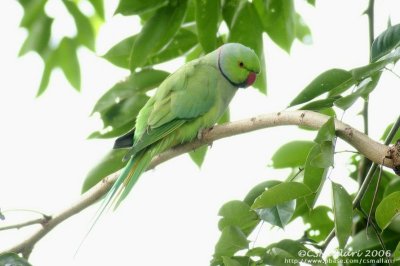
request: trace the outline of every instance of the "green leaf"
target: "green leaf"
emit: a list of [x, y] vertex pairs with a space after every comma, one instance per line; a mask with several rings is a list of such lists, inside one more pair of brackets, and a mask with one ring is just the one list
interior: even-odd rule
[[376, 61], [382, 57], [383, 56], [389, 53], [395, 49], [400, 46], [400, 24], [398, 24], [394, 26], [391, 26], [377, 37], [374, 41], [371, 48], [371, 60], [372, 62]]
[[20, 25], [22, 27], [29, 29], [35, 22], [38, 18], [44, 14], [45, 14], [44, 9], [45, 6], [47, 2], [47, 0], [38, 0], [36, 1], [29, 1], [25, 2], [23, 1], [19, 1], [19, 3], [23, 6], [24, 10], [24, 15], [21, 20]]
[[292, 141], [283, 145], [276, 151], [272, 157], [272, 167], [277, 169], [290, 167], [293, 168], [298, 167], [304, 165], [308, 154], [311, 149], [315, 144], [311, 141], [301, 141]]
[[35, 51], [43, 57], [45, 52], [48, 50], [48, 44], [50, 39], [51, 29], [53, 19], [49, 17], [45, 14], [43, 14], [37, 19], [36, 19], [28, 30], [29, 31], [28, 36], [24, 42], [19, 52], [19, 57], [31, 51]]
[[399, 261], [400, 259], [400, 242], [399, 242], [396, 247], [393, 253], [393, 257], [394, 261]]
[[197, 44], [197, 35], [192, 32], [188, 30], [184, 29], [180, 29], [169, 44], [157, 53], [150, 56], [144, 66], [153, 65], [165, 62], [176, 58], [186, 53]]
[[171, 1], [168, 5], [157, 10], [157, 12], [146, 22], [141, 31], [137, 36], [133, 46], [130, 58], [130, 68], [132, 72], [138, 67], [143, 66], [146, 62], [151, 54], [158, 52], [162, 48], [170, 41], [179, 29], [185, 16], [187, 5], [187, 0], [177, 0], [175, 1]]
[[342, 110], [346, 110], [353, 105], [356, 100], [360, 97], [366, 98], [373, 91], [377, 85], [381, 75], [381, 72], [378, 72], [365, 79], [358, 85], [358, 89], [354, 92], [347, 96], [337, 99], [334, 103], [334, 105], [342, 109]]
[[72, 1], [68, 0], [64, 0], [61, 2], [63, 2], [67, 9], [74, 19], [75, 25], [77, 30], [77, 34], [76, 38], [79, 44], [81, 44], [85, 46], [89, 49], [93, 51], [94, 51], [95, 35], [94, 30], [90, 21], [89, 18], [84, 15], [79, 9], [76, 3]]
[[189, 153], [189, 154], [191, 158], [196, 164], [199, 167], [201, 167], [204, 161], [208, 148], [208, 146], [202, 146], [190, 152]]
[[292, 0], [280, 1], [282, 0], [271, 0], [267, 1], [259, 0], [254, 0], [253, 2], [256, 8], [258, 14], [262, 22], [264, 30], [274, 42], [287, 52], [290, 52], [290, 49], [296, 35], [296, 27], [295, 23], [296, 15], [294, 7], [294, 4]]
[[400, 191], [400, 179], [395, 175], [386, 171], [382, 171], [382, 175], [385, 176], [391, 176], [394, 178], [388, 182], [388, 184], [382, 189], [385, 189], [384, 192], [383, 196], [386, 197], [392, 193]]
[[316, 156], [317, 156], [321, 153], [321, 149], [319, 145], [315, 144], [309, 152], [305, 163], [304, 170], [304, 176], [303, 180], [304, 184], [308, 186], [313, 193], [305, 198], [308, 207], [311, 208], [313, 207], [317, 199], [325, 181], [328, 172], [328, 168], [323, 168], [312, 166], [312, 162]]
[[238, 227], [234, 226], [226, 226], [222, 231], [222, 233], [215, 247], [214, 256], [214, 257], [229, 256], [229, 257], [234, 255], [237, 251], [248, 248], [248, 242], [246, 236]]
[[129, 68], [129, 64], [130, 54], [134, 43], [136, 39], [136, 35], [135, 35], [128, 37], [118, 43], [108, 50], [103, 56], [103, 57], [111, 63], [117, 66], [124, 68]]
[[249, 205], [250, 206], [254, 203], [255, 199], [261, 195], [266, 189], [267, 188], [269, 188], [281, 183], [281, 181], [273, 180], [267, 180], [269, 181], [265, 181], [257, 185], [250, 190], [246, 196], [243, 201]]
[[[380, 139], [383, 141], [386, 139], [389, 134], [389, 133], [392, 128], [394, 124], [395, 123], [392, 123], [388, 125], [385, 130], [383, 134]], [[391, 144], [395, 144], [398, 139], [400, 139], [400, 130], [397, 130], [397, 131], [394, 137], [391, 142]]]
[[300, 41], [305, 44], [311, 44], [312, 42], [312, 37], [310, 28], [307, 26], [300, 14], [296, 13], [295, 16], [295, 26], [296, 38]]
[[198, 58], [202, 55], [204, 54], [204, 53], [201, 46], [199, 44], [195, 46], [187, 55], [185, 59], [185, 62], [189, 62]]
[[317, 77], [308, 85], [300, 93], [300, 94], [295, 97], [290, 104], [289, 107], [307, 102], [311, 100], [324, 93], [328, 92], [332, 90], [338, 90], [347, 89], [354, 84], [354, 81], [351, 73], [345, 70], [341, 69], [331, 69], [321, 74]]
[[97, 102], [93, 109], [92, 114], [96, 112], [103, 112], [115, 105], [119, 102], [132, 96], [136, 94], [141, 93], [154, 88], [158, 86], [170, 73], [160, 70], [152, 69], [143, 69], [142, 71], [131, 74], [127, 79], [116, 84], [103, 95], [101, 97]]
[[292, 200], [280, 204], [270, 208], [266, 208], [258, 210], [258, 212], [260, 219], [267, 222], [271, 224], [279, 227], [283, 229], [289, 222], [294, 212], [296, 204], [296, 200]]
[[42, 95], [44, 93], [48, 86], [52, 72], [56, 65], [56, 61], [57, 57], [56, 51], [51, 51], [48, 55], [44, 60], [44, 67], [42, 76], [38, 91], [37, 92], [36, 97], [38, 97]]
[[99, 139], [113, 138], [118, 137], [123, 135], [133, 128], [133, 125], [135, 121], [135, 119], [131, 121], [131, 122], [119, 127], [108, 127], [102, 130], [96, 131], [91, 133], [87, 138], [90, 139], [98, 138]]
[[[386, 171], [382, 171], [382, 176], [377, 192], [375, 192], [376, 188], [378, 185], [378, 181], [379, 171], [376, 171], [367, 189], [364, 193], [362, 200], [361, 198], [360, 206], [364, 212], [369, 213], [372, 207], [372, 213], [375, 213], [376, 208], [378, 203], [382, 201], [384, 194], [385, 188], [389, 188], [389, 178], [392, 174]], [[373, 206], [372, 205], [373, 200], [375, 202]], [[397, 176], [396, 179], [398, 179]]]
[[117, 103], [111, 108], [105, 112], [101, 112], [100, 114], [104, 124], [104, 128], [110, 126], [114, 128], [118, 128], [130, 124], [133, 128], [135, 119], [138, 113], [147, 101], [148, 101], [149, 97], [144, 94], [138, 93], [128, 98], [122, 100]]
[[349, 95], [341, 98], [339, 99], [334, 102], [335, 106], [336, 106], [343, 110], [346, 110], [354, 104], [354, 102], [361, 96], [357, 93], [353, 93]]
[[[352, 241], [346, 246], [346, 250], [347, 249], [355, 251], [372, 250], [383, 250], [380, 242], [376, 235], [376, 234], [372, 227], [368, 227], [368, 232], [364, 229], [358, 232], [356, 235], [352, 236]], [[399, 235], [392, 231], [388, 230], [381, 233], [381, 237], [387, 248], [390, 246], [394, 249], [399, 241]], [[366, 254], [364, 252], [364, 257]]]
[[334, 165], [334, 149], [332, 141], [325, 141], [320, 144], [320, 148], [321, 152], [312, 159], [310, 163], [312, 166], [322, 168], [326, 168]]
[[330, 97], [326, 99], [318, 100], [313, 101], [308, 103], [300, 108], [298, 109], [301, 110], [309, 110], [318, 111], [327, 108], [332, 107], [334, 102], [342, 97], [340, 96], [333, 96], [335, 97]]
[[400, 58], [400, 51], [399, 51], [390, 55], [379, 61], [371, 63], [367, 65], [360, 67], [352, 69], [351, 72], [354, 79], [358, 82], [359, 82], [371, 76], [377, 75], [377, 73], [381, 71], [383, 69], [389, 64], [393, 63], [399, 60]]
[[[301, 243], [297, 241], [286, 239], [279, 242], [271, 244], [267, 248], [266, 256], [263, 258], [265, 263], [268, 265], [288, 265], [288, 262], [284, 259], [294, 258], [292, 259], [302, 260], [313, 259], [313, 265], [319, 265], [323, 262], [321, 258], [314, 252], [306, 247]], [[304, 254], [304, 256], [301, 255]]]
[[5, 253], [0, 255], [0, 265], [9, 266], [31, 266], [31, 264], [27, 261], [16, 254], [12, 253]]
[[64, 37], [61, 41], [57, 50], [57, 63], [61, 68], [65, 76], [71, 85], [78, 91], [80, 91], [81, 82], [80, 71], [80, 67], [77, 55], [77, 47], [74, 41], [68, 37]]
[[328, 214], [333, 212], [330, 208], [326, 206], [319, 206], [302, 216], [303, 220], [306, 225], [309, 224], [310, 226], [306, 228], [307, 237], [315, 242], [319, 242], [324, 240], [329, 234], [334, 227], [334, 223], [331, 219]]
[[221, 1], [211, 0], [195, 0], [195, 15], [199, 42], [203, 48], [203, 50], [207, 53], [211, 52], [217, 48], [217, 42], [216, 42], [219, 23], [219, 15], [221, 7]]
[[279, 204], [292, 200], [306, 196], [313, 192], [305, 185], [301, 183], [293, 182], [284, 182], [272, 187], [264, 192], [256, 199], [251, 207], [254, 209], [266, 208], [270, 208]]
[[375, 215], [376, 221], [379, 227], [383, 230], [387, 228], [389, 226], [393, 219], [397, 217], [400, 213], [400, 191], [392, 193], [391, 194], [384, 198], [383, 199], [377, 207], [376, 210]]
[[339, 184], [332, 182], [333, 202], [333, 207], [335, 230], [336, 236], [338, 240], [340, 248], [344, 248], [349, 237], [351, 235], [353, 214], [352, 201], [350, 196], [344, 188]]
[[99, 17], [103, 20], [105, 19], [104, 8], [103, 0], [89, 0], [89, 1], [95, 10]]
[[236, 14], [237, 14], [238, 10], [239, 10], [238, 7], [242, 7], [241, 6], [244, 1], [245, 0], [225, 0], [224, 2], [223, 0], [222, 12], [222, 16], [226, 23], [229, 29], [230, 28], [231, 30], [232, 26], [232, 23]]
[[235, 42], [240, 43], [244, 45], [253, 49], [259, 57], [261, 66], [261, 73], [257, 77], [257, 79], [253, 86], [259, 89], [261, 93], [266, 93], [266, 73], [265, 60], [263, 52], [262, 27], [261, 23], [257, 15], [257, 13], [252, 3], [246, 1], [241, 3], [241, 4], [238, 8], [236, 14], [233, 19], [231, 29], [229, 33], [228, 42]]
[[241, 266], [241, 264], [236, 260], [229, 257], [224, 256], [222, 257], [224, 265], [225, 266]]
[[259, 221], [258, 216], [255, 211], [250, 209], [249, 205], [241, 201], [235, 200], [226, 203], [222, 206], [218, 213], [219, 216], [222, 216], [218, 224], [218, 228], [222, 231], [225, 227], [230, 226], [237, 226], [247, 237], [257, 225]]
[[114, 149], [109, 152], [97, 165], [90, 170], [85, 178], [81, 191], [83, 193], [87, 191], [99, 182], [104, 178], [109, 175], [124, 167], [124, 165], [127, 163], [122, 161], [127, 151], [126, 149]]
[[115, 13], [119, 13], [126, 16], [130, 15], [134, 15], [141, 14], [145, 12], [148, 12], [162, 7], [167, 5], [168, 4], [168, 0], [145, 0], [147, 1], [139, 0], [120, 0], [117, 8], [115, 12]]
[[318, 131], [318, 133], [315, 139], [313, 140], [317, 143], [321, 144], [324, 142], [328, 141], [332, 141], [334, 140], [336, 135], [335, 132], [335, 119], [334, 117], [330, 117], [321, 127]]

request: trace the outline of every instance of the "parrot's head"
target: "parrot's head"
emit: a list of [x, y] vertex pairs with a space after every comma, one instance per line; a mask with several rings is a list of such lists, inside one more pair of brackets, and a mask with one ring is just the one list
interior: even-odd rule
[[237, 43], [229, 43], [225, 44], [219, 48], [218, 57], [218, 66], [224, 77], [232, 84], [238, 87], [245, 88], [252, 85], [256, 81], [256, 76], [260, 71], [260, 63], [258, 58], [255, 52], [251, 49], [241, 44]]

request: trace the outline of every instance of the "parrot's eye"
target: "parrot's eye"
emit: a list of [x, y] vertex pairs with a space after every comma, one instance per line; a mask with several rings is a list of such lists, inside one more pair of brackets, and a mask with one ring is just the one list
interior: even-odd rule
[[243, 67], [244, 65], [244, 63], [240, 61], [239, 63], [239, 67]]

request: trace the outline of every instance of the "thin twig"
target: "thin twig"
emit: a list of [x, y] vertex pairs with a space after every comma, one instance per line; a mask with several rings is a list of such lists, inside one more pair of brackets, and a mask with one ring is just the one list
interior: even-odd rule
[[13, 229], [21, 229], [21, 228], [37, 224], [41, 224], [43, 226], [52, 218], [49, 216], [43, 216], [45, 217], [35, 219], [28, 221], [23, 222], [11, 225], [0, 227], [0, 231], [3, 231]]

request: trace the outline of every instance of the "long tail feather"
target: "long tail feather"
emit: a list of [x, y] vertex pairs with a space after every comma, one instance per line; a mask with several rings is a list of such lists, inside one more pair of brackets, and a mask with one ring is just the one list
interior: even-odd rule
[[113, 185], [102, 201], [100, 206], [93, 218], [90, 226], [87, 232], [81, 242], [79, 246], [77, 251], [79, 250], [85, 240], [93, 229], [95, 225], [106, 209], [107, 209], [113, 205], [115, 210], [126, 197], [133, 187], [141, 175], [146, 169], [151, 161], [151, 157], [149, 153], [143, 152], [144, 153], [138, 154], [130, 159]]

